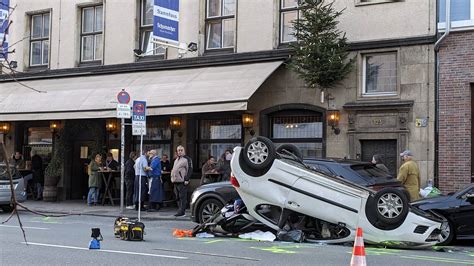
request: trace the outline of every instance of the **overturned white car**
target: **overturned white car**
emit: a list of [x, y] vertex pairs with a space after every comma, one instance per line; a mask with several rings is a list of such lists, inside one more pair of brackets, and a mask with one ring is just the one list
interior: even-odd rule
[[421, 247], [430, 246], [438, 243], [439, 239], [441, 220], [410, 205], [408, 199], [403, 191], [395, 188], [385, 188], [377, 192], [350, 182], [336, 176], [330, 176], [317, 171], [306, 165], [302, 161], [296, 147], [287, 145], [277, 150], [274, 145], [269, 139], [262, 137], [252, 138], [244, 147], [236, 147], [231, 164], [232, 172], [231, 183], [236, 187], [237, 191], [246, 205], [250, 214], [266, 225], [276, 230], [283, 229], [296, 229], [304, 231], [308, 240], [322, 241], [329, 243], [337, 243], [353, 241], [357, 227], [363, 228], [365, 241], [369, 243], [381, 243], [387, 245], [410, 247]]

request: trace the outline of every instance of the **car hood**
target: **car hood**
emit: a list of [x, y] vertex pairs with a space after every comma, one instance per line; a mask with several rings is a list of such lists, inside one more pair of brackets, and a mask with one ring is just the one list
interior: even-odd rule
[[437, 197], [427, 198], [416, 201], [411, 204], [417, 206], [421, 205], [437, 203], [448, 201], [453, 196], [439, 196]]
[[228, 187], [232, 187], [231, 183], [228, 181], [220, 181], [222, 182], [218, 182], [206, 184], [200, 186], [199, 188], [201, 189], [205, 189], [220, 188], [228, 186]]

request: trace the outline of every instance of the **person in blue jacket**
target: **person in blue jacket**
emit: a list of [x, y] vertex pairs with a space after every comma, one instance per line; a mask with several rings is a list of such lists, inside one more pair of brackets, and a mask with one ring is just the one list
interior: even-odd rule
[[148, 211], [151, 212], [157, 211], [160, 209], [163, 199], [164, 194], [163, 185], [161, 178], [161, 159], [157, 155], [157, 150], [150, 150], [150, 156], [151, 160], [150, 165], [149, 180], [148, 178], [149, 184], [149, 206]]

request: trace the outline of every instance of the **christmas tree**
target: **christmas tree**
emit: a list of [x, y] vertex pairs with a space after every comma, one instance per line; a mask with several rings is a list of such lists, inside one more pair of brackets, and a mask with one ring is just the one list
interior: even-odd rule
[[305, 81], [307, 86], [312, 87], [320, 86], [323, 90], [331, 87], [335, 85], [345, 77], [351, 70], [354, 59], [348, 59], [349, 54], [347, 40], [344, 33], [337, 29], [338, 22], [337, 19], [342, 13], [342, 11], [336, 11], [333, 7], [333, 2], [325, 4], [323, 0], [300, 0], [299, 9], [299, 17], [294, 23], [294, 35], [297, 41], [289, 45], [294, 49], [295, 54], [292, 58], [290, 66]]

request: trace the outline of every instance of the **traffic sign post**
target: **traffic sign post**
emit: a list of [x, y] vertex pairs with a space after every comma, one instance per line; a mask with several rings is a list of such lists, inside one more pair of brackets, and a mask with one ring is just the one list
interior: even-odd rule
[[131, 109], [129, 104], [131, 98], [129, 94], [123, 88], [117, 95], [117, 102], [118, 100], [117, 109], [117, 118], [121, 118], [121, 150], [120, 148], [121, 154], [121, 170], [120, 193], [120, 212], [123, 213], [124, 209], [124, 186], [125, 163], [124, 165], [125, 157], [125, 119], [129, 119], [131, 116]]
[[[133, 101], [132, 116], [132, 135], [140, 135], [140, 159], [143, 154], [143, 135], [146, 135], [146, 101]], [[141, 181], [143, 168], [142, 170], [141, 166], [138, 173], [139, 177], [139, 181], [138, 202], [138, 220], [141, 221], [141, 191], [142, 187], [141, 186], [142, 182]]]

